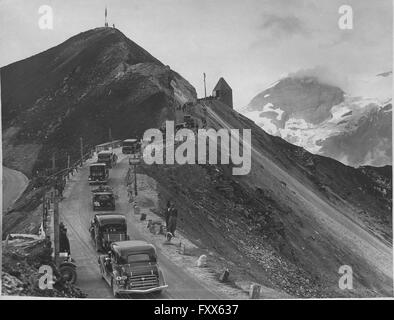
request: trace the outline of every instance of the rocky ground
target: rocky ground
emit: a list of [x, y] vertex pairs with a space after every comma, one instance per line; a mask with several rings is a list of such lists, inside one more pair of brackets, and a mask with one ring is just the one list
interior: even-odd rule
[[[2, 295], [13, 296], [27, 296], [81, 298], [85, 297], [84, 293], [72, 285], [66, 283], [56, 276], [57, 270], [50, 261], [51, 250], [48, 246], [46, 241], [31, 235], [14, 237], [7, 241], [3, 241], [2, 246], [2, 289]], [[38, 282], [42, 274], [38, 273], [41, 265], [51, 265], [54, 269], [54, 280], [53, 289], [40, 290]]]
[[[276, 250], [282, 253], [288, 248], [283, 230], [283, 225], [277, 215], [285, 209], [278, 206], [270, 194], [264, 196], [258, 191], [254, 194], [247, 193], [220, 166], [176, 166], [143, 166], [144, 172], [154, 178], [158, 183], [160, 205], [164, 210], [166, 202], [170, 199], [175, 202], [179, 212], [179, 230], [188, 235], [189, 239], [201, 248], [206, 248], [213, 252], [212, 257], [222, 257], [223, 259], [217, 258], [217, 264], [223, 268], [227, 267], [235, 279], [253, 281], [297, 297], [310, 297], [319, 295], [319, 287], [317, 282], [308, 274], [287, 258], [283, 258], [286, 254], [291, 256], [291, 252], [287, 252], [284, 256], [277, 255]], [[162, 215], [163, 210], [156, 213]]]

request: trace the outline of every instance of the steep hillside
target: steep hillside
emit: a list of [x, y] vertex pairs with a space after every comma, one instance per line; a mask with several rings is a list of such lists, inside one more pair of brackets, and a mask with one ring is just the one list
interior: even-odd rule
[[1, 69], [2, 89], [3, 160], [6, 166], [19, 170], [30, 176], [37, 170], [50, 167], [49, 159], [55, 152], [58, 166], [64, 167], [67, 153], [77, 156], [79, 152], [79, 137], [83, 137], [85, 147], [108, 141], [110, 127], [112, 131], [112, 136], [119, 139], [141, 135], [145, 129], [158, 126], [162, 118], [167, 117], [171, 118], [172, 93], [169, 86], [170, 81], [183, 92], [183, 98], [193, 101], [196, 95], [194, 88], [175, 72], [163, 64], [116, 29], [110, 28], [99, 28], [76, 35], [63, 43], [42, 53], [7, 66]]
[[[315, 296], [362, 296], [389, 295], [391, 291], [391, 216], [391, 167], [377, 169], [370, 167], [355, 169], [328, 158], [314, 155], [279, 138], [268, 135], [250, 120], [217, 101], [211, 100], [195, 105], [190, 111], [198, 120], [204, 117], [204, 105], [208, 111], [208, 126], [215, 128], [252, 128], [252, 170], [247, 176], [231, 176], [231, 166], [220, 165], [168, 166], [144, 166], [143, 170], [158, 182], [163, 208], [168, 199], [174, 200], [181, 214], [180, 228], [193, 238], [196, 243], [212, 249], [219, 254], [226, 257], [232, 272], [248, 275], [254, 280], [296, 296], [310, 297]], [[356, 291], [341, 291], [338, 286], [338, 268], [346, 264], [357, 270]]]
[[242, 112], [264, 129], [268, 133], [279, 136], [291, 143], [303, 147], [313, 153], [330, 157], [352, 166], [369, 165], [381, 166], [392, 163], [392, 142], [391, 131], [392, 125], [391, 116], [392, 112], [390, 99], [383, 103], [376, 99], [347, 96], [340, 88], [322, 83], [316, 77], [288, 77], [279, 81], [256, 96]]
[[[201, 128], [204, 119], [209, 128], [243, 128], [252, 130], [252, 170], [246, 176], [232, 176], [231, 165], [142, 165], [138, 168], [157, 182], [160, 201], [164, 207], [169, 198], [175, 202], [179, 212], [179, 228], [197, 245], [208, 249], [236, 274], [298, 297], [383, 296], [392, 295], [392, 197], [391, 167], [378, 168], [370, 167], [352, 168], [332, 159], [314, 155], [277, 137], [269, 135], [251, 120], [214, 99], [196, 101], [196, 90], [179, 75], [165, 66], [114, 28], [99, 28], [78, 35], [58, 46], [38, 55], [2, 68], [3, 136], [3, 152], [5, 165], [34, 176], [36, 170], [50, 167], [51, 154], [56, 152], [58, 165], [64, 165], [64, 156], [68, 151], [75, 158], [79, 153], [79, 137], [83, 136], [86, 147], [108, 140], [108, 129], [112, 128], [112, 137], [120, 139], [141, 135], [146, 128], [159, 127], [166, 118], [182, 121], [185, 114], [192, 115]], [[311, 91], [320, 90], [303, 109], [293, 108], [292, 101], [298, 101], [300, 108], [306, 99], [296, 96], [283, 112], [291, 116], [308, 117], [308, 121], [317, 123], [329, 115], [333, 107], [344, 100], [343, 91], [333, 87], [328, 88], [312, 82], [304, 85], [311, 86]], [[7, 232], [19, 232], [36, 227], [33, 220], [36, 215], [30, 214], [38, 205], [42, 192], [30, 183], [23, 199], [16, 202], [17, 212], [8, 212], [3, 220]], [[343, 265], [350, 265], [354, 271], [354, 291], [344, 291], [338, 287], [339, 269]], [[79, 199], [76, 191], [75, 208], [90, 204], [88, 199]], [[86, 184], [80, 184], [86, 193], [91, 193]], [[191, 102], [186, 109], [180, 108], [186, 102]], [[114, 183], [125, 180], [118, 177]]]

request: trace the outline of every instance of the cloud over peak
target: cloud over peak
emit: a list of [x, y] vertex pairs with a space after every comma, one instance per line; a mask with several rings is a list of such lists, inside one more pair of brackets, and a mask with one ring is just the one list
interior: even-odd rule
[[309, 34], [309, 31], [303, 21], [301, 21], [298, 17], [290, 15], [285, 16], [281, 16], [276, 14], [264, 14], [262, 17], [262, 22], [259, 28], [264, 31], [274, 38], [277, 37], [279, 38], [290, 37], [297, 35], [305, 36]]

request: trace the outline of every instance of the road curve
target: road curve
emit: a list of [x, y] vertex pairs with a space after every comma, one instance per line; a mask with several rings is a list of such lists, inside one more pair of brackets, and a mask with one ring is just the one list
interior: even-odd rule
[[[96, 188], [88, 186], [88, 168], [84, 167], [68, 181], [64, 194], [64, 199], [60, 204], [60, 218], [65, 224], [68, 229], [68, 234], [71, 247], [71, 255], [76, 260], [78, 277], [76, 285], [88, 294], [88, 298], [112, 298], [112, 293], [109, 287], [101, 277], [97, 261], [98, 255], [93, 246], [88, 229], [92, 218], [94, 214], [91, 204], [91, 189]], [[142, 298], [187, 299], [219, 299], [223, 298], [220, 294], [209, 289], [191, 275], [175, 264], [162, 254], [158, 248], [158, 260], [164, 274], [166, 281], [169, 286], [165, 292], [158, 296], [142, 296]], [[116, 213], [122, 214], [127, 218], [128, 224], [128, 233], [132, 239], [147, 240], [144, 237], [131, 222], [131, 207], [127, 200], [127, 193], [124, 186], [124, 181], [128, 166], [126, 158], [110, 170], [110, 179], [109, 184], [114, 190], [119, 197], [116, 203]]]
[[28, 183], [28, 179], [23, 173], [3, 166], [2, 183], [2, 211], [6, 210], [17, 200], [27, 187]]

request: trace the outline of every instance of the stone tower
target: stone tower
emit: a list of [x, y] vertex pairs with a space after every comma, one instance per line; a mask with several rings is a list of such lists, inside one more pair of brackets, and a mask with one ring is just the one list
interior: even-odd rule
[[233, 101], [232, 90], [228, 83], [225, 81], [223, 77], [221, 77], [215, 87], [214, 87], [212, 95], [218, 100], [219, 100], [224, 103], [233, 108]]

